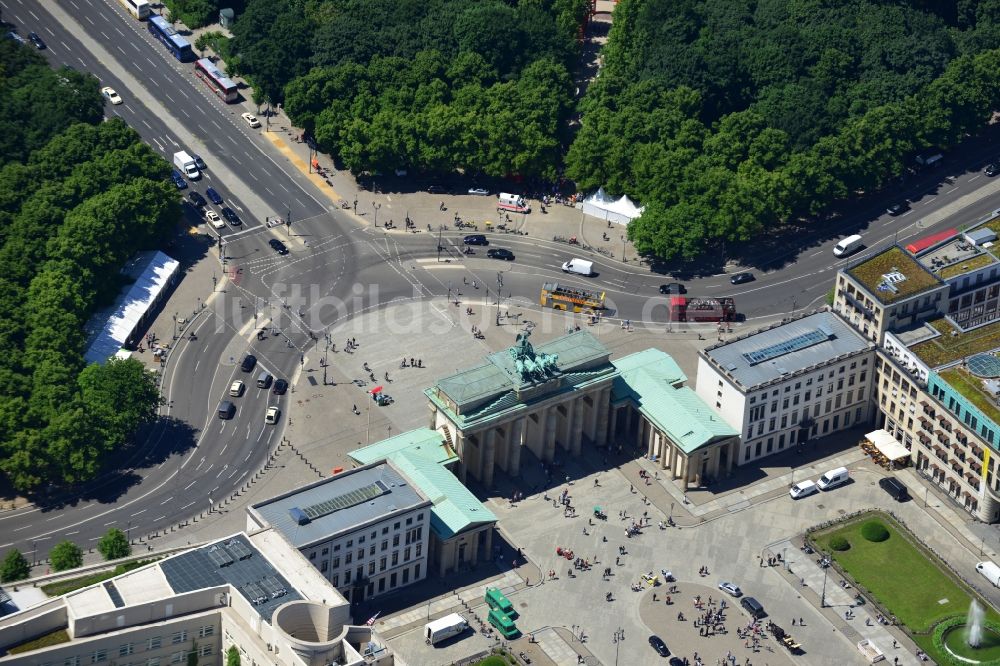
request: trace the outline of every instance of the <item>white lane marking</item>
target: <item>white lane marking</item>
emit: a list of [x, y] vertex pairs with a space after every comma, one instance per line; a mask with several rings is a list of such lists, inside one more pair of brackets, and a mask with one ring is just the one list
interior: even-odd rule
[[141, 509], [141, 510], [132, 514], [131, 513], [131, 517], [137, 516], [146, 511], [146, 509]]

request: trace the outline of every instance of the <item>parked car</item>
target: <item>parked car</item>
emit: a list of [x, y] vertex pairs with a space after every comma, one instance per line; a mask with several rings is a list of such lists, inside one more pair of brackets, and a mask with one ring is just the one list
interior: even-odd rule
[[489, 241], [487, 239], [485, 235], [479, 234], [472, 234], [464, 237], [463, 241], [465, 245], [478, 245], [485, 246], [489, 245]]
[[435, 184], [431, 184], [433, 185], [428, 186], [426, 192], [433, 194], [444, 194], [448, 192], [447, 188], [441, 185]]
[[993, 177], [1000, 174], [1000, 166], [994, 163], [990, 163], [985, 169], [985, 175], [989, 177]]
[[743, 597], [740, 602], [741, 606], [755, 619], [759, 620], [766, 616], [767, 614], [761, 603], [752, 597]]
[[739, 586], [734, 583], [727, 581], [721, 581], [718, 585], [719, 589], [734, 597], [738, 597], [742, 596], [742, 592]]
[[204, 197], [200, 193], [193, 191], [189, 193], [188, 197], [192, 204], [198, 207], [204, 207], [207, 203]]
[[501, 248], [493, 248], [487, 251], [487, 257], [508, 261], [512, 261], [515, 259], [515, 255], [510, 250]]
[[103, 96], [113, 105], [119, 105], [123, 103], [122, 99], [114, 89], [110, 87], [103, 87], [100, 91]]
[[676, 283], [671, 283], [660, 285], [659, 290], [659, 294], [686, 294], [687, 290], [684, 284], [674, 282]]
[[231, 208], [227, 207], [223, 207], [221, 210], [222, 217], [233, 226], [237, 226], [241, 225], [241, 220], [237, 215]]
[[269, 242], [270, 247], [276, 252], [280, 255], [287, 255], [288, 251], [284, 243], [277, 239], [270, 239]]
[[815, 482], [810, 480], [806, 480], [793, 485], [789, 492], [792, 499], [799, 499], [817, 493], [819, 490]]
[[472, 195], [483, 196], [489, 196], [489, 190], [485, 188], [475, 187], [468, 190], [468, 194]]
[[208, 187], [206, 191], [206, 195], [210, 201], [214, 204], [218, 205], [223, 203], [223, 199], [219, 193], [212, 187]]
[[745, 283], [750, 282], [755, 280], [753, 273], [749, 272], [741, 272], [733, 275], [730, 279], [731, 284], [736, 285]]
[[664, 657], [670, 656], [670, 652], [665, 643], [661, 638], [655, 635], [651, 635], [648, 640], [651, 647], [656, 651], [659, 656]]
[[240, 115], [246, 123], [252, 128], [260, 128], [261, 125], [258, 119], [252, 113], [246, 112]]
[[188, 187], [187, 183], [183, 176], [176, 170], [171, 170], [171, 178], [177, 189], [184, 189]]
[[265, 424], [272, 425], [277, 424], [280, 418], [281, 412], [280, 408], [276, 406], [271, 406], [267, 408], [265, 416]]
[[286, 393], [288, 386], [288, 382], [283, 379], [278, 379], [274, 382], [272, 390], [274, 394], [278, 395], [282, 395]]
[[909, 496], [907, 487], [894, 477], [885, 477], [879, 480], [879, 486], [884, 490], [898, 502], [904, 502], [908, 500]]
[[44, 42], [37, 33], [33, 32], [28, 32], [28, 39], [38, 50], [42, 50], [46, 48], [46, 44]]
[[211, 210], [206, 210], [204, 215], [213, 228], [218, 229], [225, 229], [225, 224], [220, 217], [215, 211]]
[[255, 356], [251, 354], [247, 354], [241, 363], [241, 370], [244, 372], [251, 372], [256, 365], [257, 361]]

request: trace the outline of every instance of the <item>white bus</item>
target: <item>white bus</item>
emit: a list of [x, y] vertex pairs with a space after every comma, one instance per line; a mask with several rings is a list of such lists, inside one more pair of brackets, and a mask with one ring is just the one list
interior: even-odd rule
[[149, 17], [150, 13], [150, 3], [146, 0], [118, 0], [134, 18], [138, 20], [143, 20]]

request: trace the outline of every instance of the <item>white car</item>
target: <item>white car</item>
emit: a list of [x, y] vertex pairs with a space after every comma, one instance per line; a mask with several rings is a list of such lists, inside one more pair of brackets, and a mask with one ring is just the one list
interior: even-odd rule
[[246, 112], [240, 115], [248, 125], [252, 128], [259, 128], [261, 125], [258, 119], [252, 113]]
[[265, 424], [272, 425], [276, 424], [279, 420], [281, 415], [281, 411], [279, 407], [275, 406], [269, 406], [266, 412], [265, 419]]
[[467, 193], [471, 195], [484, 196], [489, 196], [489, 190], [482, 188], [470, 188]]
[[223, 229], [226, 227], [225, 223], [217, 213], [211, 210], [206, 210], [205, 215], [206, 218], [212, 226], [216, 229]]
[[718, 588], [734, 597], [738, 597], [742, 596], [742, 592], [738, 585], [734, 583], [727, 581], [723, 581], [718, 584]]
[[114, 89], [110, 87], [102, 87], [100, 93], [109, 100], [112, 105], [119, 105], [124, 102]]
[[806, 480], [793, 485], [789, 492], [791, 498], [796, 499], [802, 498], [818, 492], [818, 488], [815, 482], [810, 480]]
[[245, 389], [245, 383], [241, 380], [234, 380], [231, 385], [229, 391], [230, 396], [237, 397], [241, 397]]

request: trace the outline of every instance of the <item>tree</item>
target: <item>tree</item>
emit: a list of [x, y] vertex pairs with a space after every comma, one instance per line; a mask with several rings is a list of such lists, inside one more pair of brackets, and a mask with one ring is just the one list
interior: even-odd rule
[[226, 657], [226, 666], [241, 666], [241, 660], [240, 653], [237, 647], [234, 645], [227, 650]]
[[49, 557], [54, 571], [61, 571], [76, 568], [82, 565], [83, 557], [82, 550], [73, 542], [67, 540], [59, 543], [50, 551]]
[[6, 554], [0, 567], [0, 582], [11, 582], [25, 579], [29, 577], [30, 573], [30, 565], [26, 557], [18, 549], [10, 549]]
[[126, 557], [131, 554], [131, 546], [125, 533], [117, 528], [112, 528], [99, 540], [98, 549], [106, 561]]

